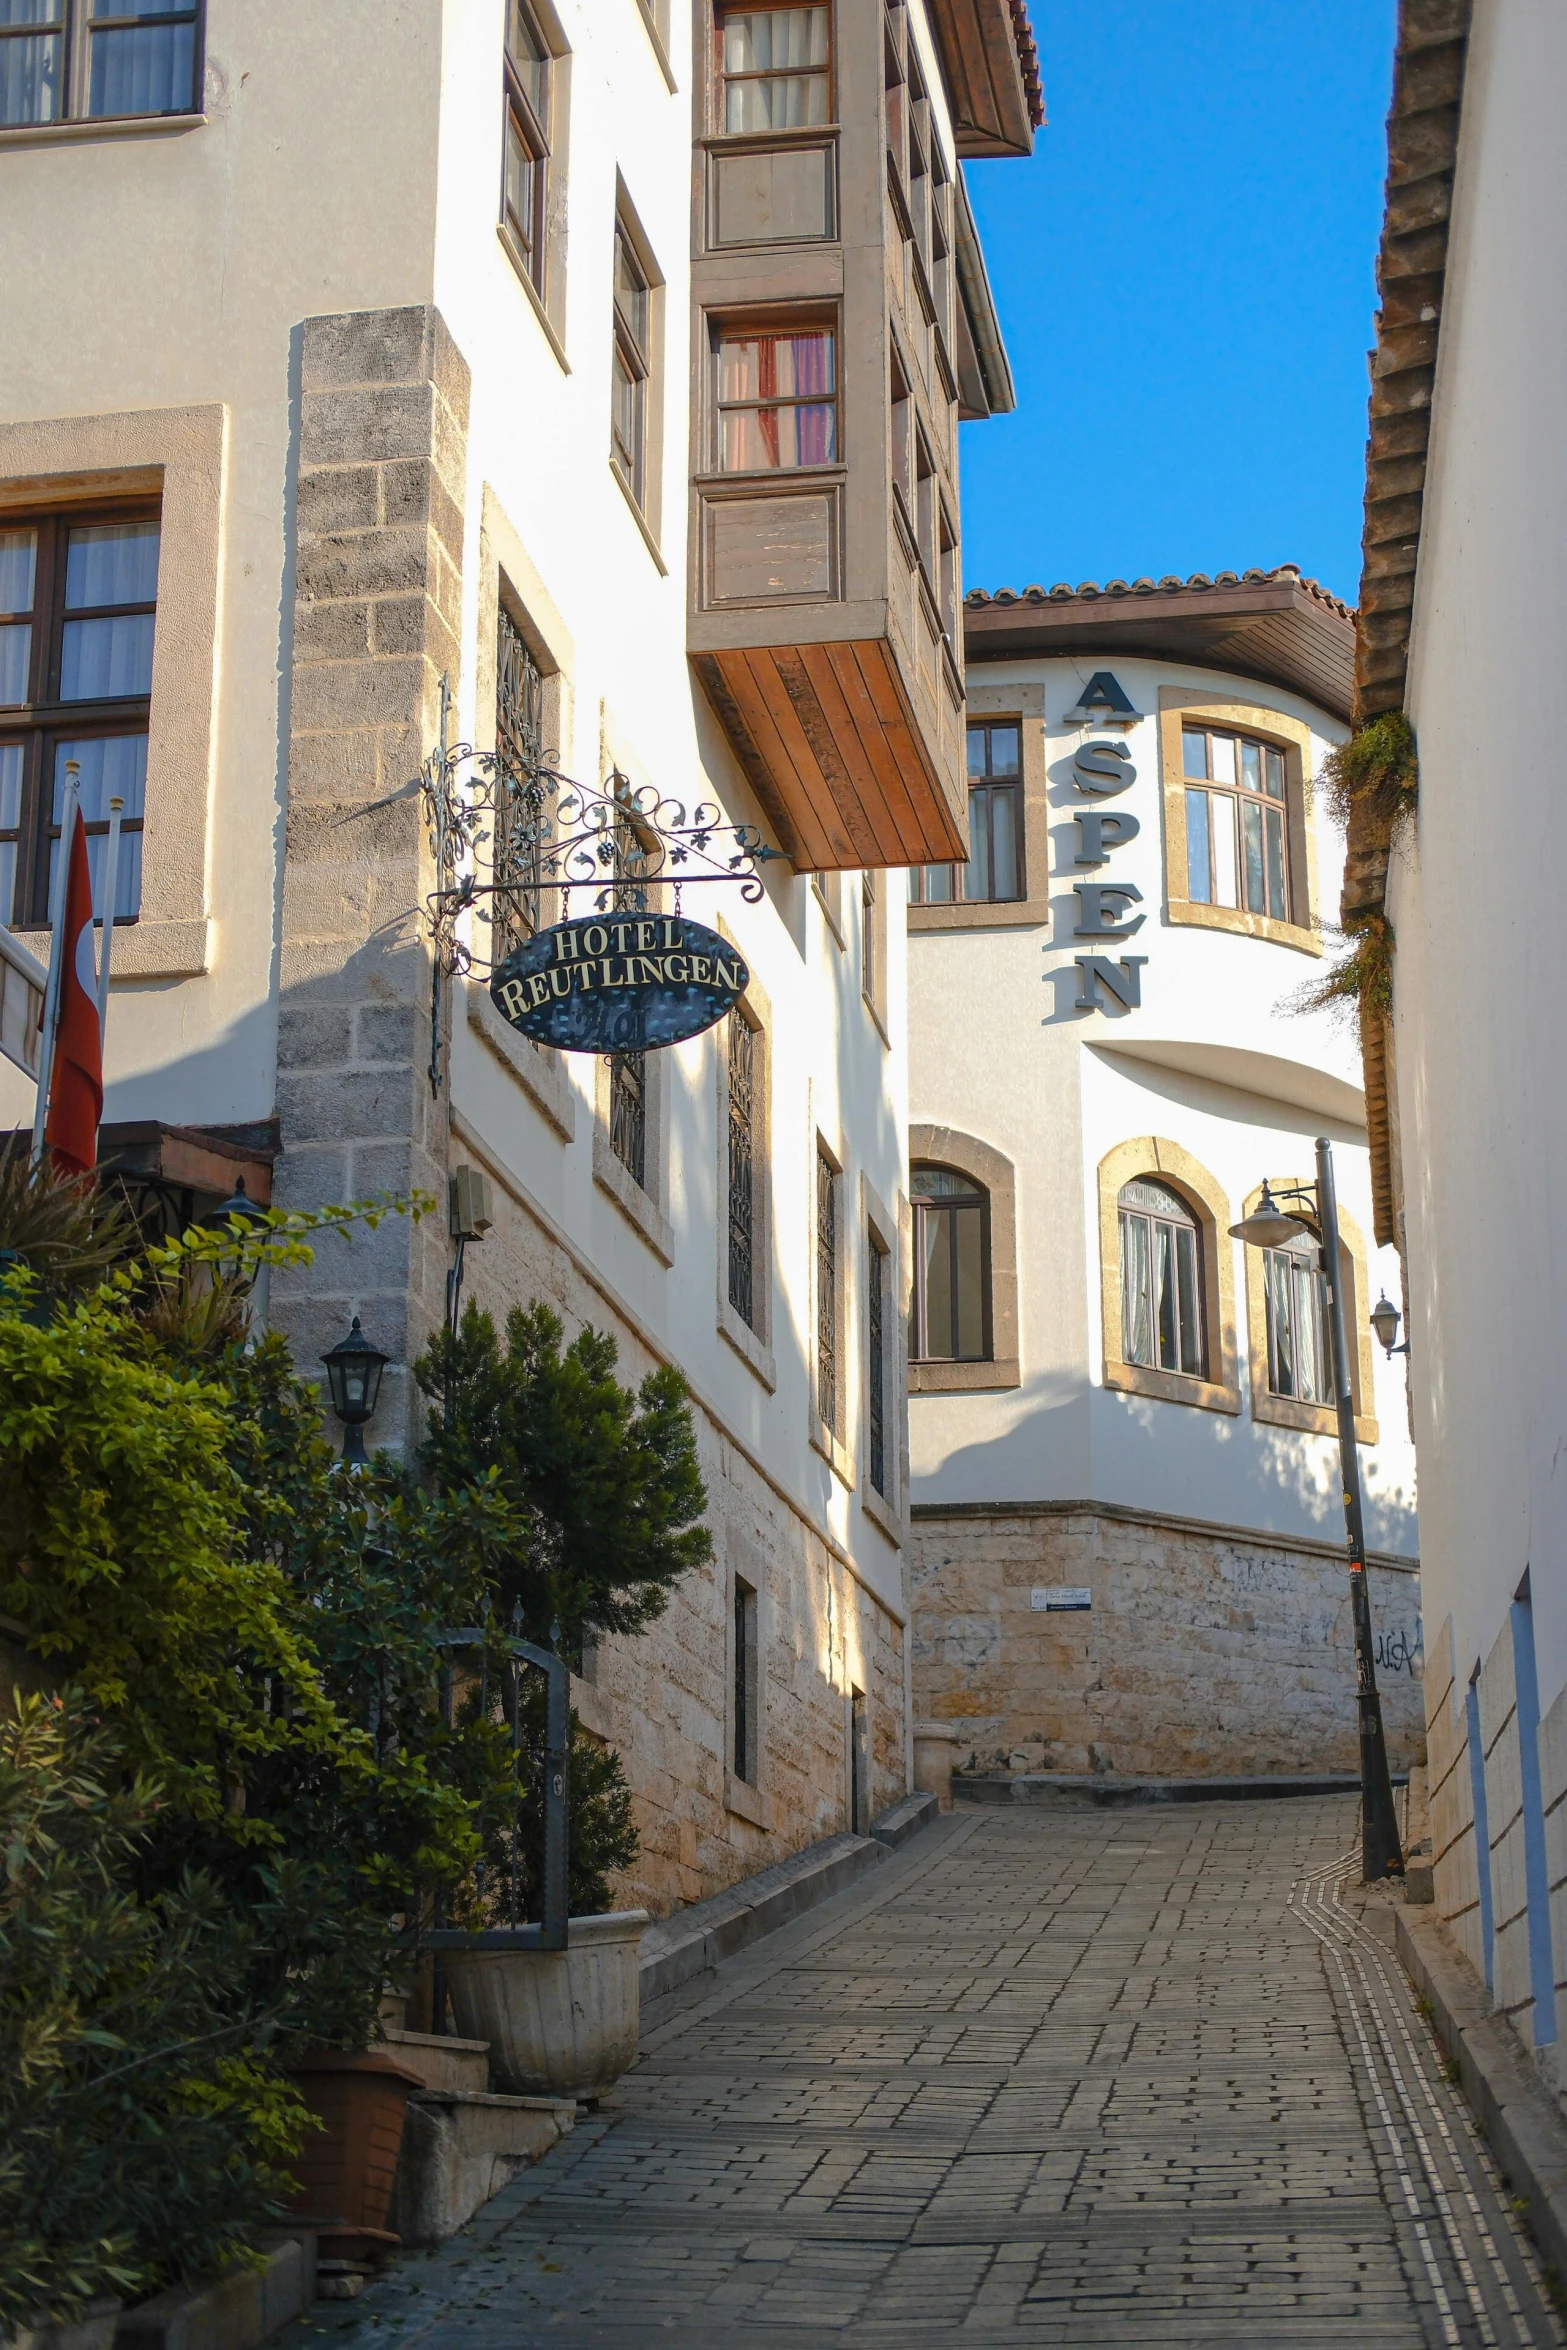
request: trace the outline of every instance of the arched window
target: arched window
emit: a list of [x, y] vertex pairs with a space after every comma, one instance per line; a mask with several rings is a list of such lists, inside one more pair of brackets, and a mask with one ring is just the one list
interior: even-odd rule
[[912, 1169], [911, 1184], [915, 1224], [914, 1358], [927, 1361], [984, 1361], [991, 1355], [989, 1196], [971, 1177], [946, 1168], [923, 1166]]
[[1335, 1404], [1336, 1396], [1326, 1280], [1320, 1268], [1320, 1248], [1316, 1235], [1305, 1232], [1278, 1247], [1263, 1251], [1269, 1392], [1305, 1403]]
[[1126, 1363], [1205, 1379], [1206, 1353], [1202, 1306], [1201, 1238], [1195, 1214], [1176, 1191], [1142, 1176], [1122, 1186], [1118, 1196], [1119, 1213], [1123, 1359]]

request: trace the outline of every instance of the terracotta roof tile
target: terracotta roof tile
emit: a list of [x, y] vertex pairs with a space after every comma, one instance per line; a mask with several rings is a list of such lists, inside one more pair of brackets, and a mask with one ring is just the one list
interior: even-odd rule
[[1010, 0], [1012, 19], [1019, 66], [1029, 110], [1032, 127], [1037, 130], [1045, 124], [1045, 107], [1037, 47], [1028, 12], [1027, 0]]
[[1270, 570], [1222, 571], [1211, 578], [1200, 571], [1185, 578], [1167, 574], [1155, 581], [1145, 575], [1132, 582], [1114, 578], [1102, 587], [1094, 581], [1083, 581], [1075, 587], [1059, 582], [1047, 591], [1033, 585], [1020, 592], [1009, 588], [987, 591], [971, 588], [964, 597], [965, 608], [975, 611], [1030, 602], [1097, 601], [1105, 598], [1148, 597], [1288, 579], [1299, 585], [1311, 598], [1337, 615], [1353, 621], [1354, 610], [1291, 564], [1283, 564]]

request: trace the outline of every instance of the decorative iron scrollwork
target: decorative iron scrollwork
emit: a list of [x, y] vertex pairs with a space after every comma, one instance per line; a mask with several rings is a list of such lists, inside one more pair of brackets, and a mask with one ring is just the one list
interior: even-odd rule
[[424, 902], [435, 964], [431, 1082], [439, 1090], [441, 1051], [439, 989], [442, 978], [488, 974], [532, 932], [571, 915], [576, 893], [582, 914], [645, 904], [654, 885], [671, 885], [676, 911], [685, 887], [724, 882], [737, 886], [744, 903], [758, 903], [765, 891], [760, 867], [780, 855], [753, 824], [732, 822], [711, 801], [688, 805], [614, 771], [596, 788], [565, 776], [542, 744], [537, 705], [523, 677], [517, 696], [519, 722], [493, 753], [446, 741], [449, 705], [443, 681], [441, 738], [412, 786], [421, 796], [437, 881]]

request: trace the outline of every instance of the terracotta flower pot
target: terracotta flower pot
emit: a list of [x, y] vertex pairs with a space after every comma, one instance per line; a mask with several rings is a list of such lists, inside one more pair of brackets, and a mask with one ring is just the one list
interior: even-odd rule
[[302, 2059], [292, 2072], [295, 2084], [323, 2127], [308, 2134], [293, 2164], [301, 2187], [289, 2211], [317, 2231], [321, 2256], [340, 2259], [373, 2258], [396, 2247], [400, 2239], [387, 2226], [410, 2092], [420, 2079], [381, 2049], [358, 2053], [324, 2050]]
[[566, 1952], [446, 1949], [442, 1954], [443, 1971], [460, 2035], [489, 2042], [491, 2067], [498, 2085], [508, 2093], [598, 2100], [636, 2058], [639, 2040], [638, 1947], [650, 1913], [635, 1910], [570, 1920]]

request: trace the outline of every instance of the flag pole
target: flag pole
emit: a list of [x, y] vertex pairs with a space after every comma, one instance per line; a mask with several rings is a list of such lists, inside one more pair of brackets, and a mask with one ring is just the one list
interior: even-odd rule
[[115, 919], [123, 798], [116, 794], [109, 798], [110, 818], [103, 881], [103, 915], [97, 986], [100, 1044], [105, 1036], [109, 994], [110, 972]]
[[79, 790], [79, 761], [66, 760], [59, 839], [59, 851], [52, 892], [51, 921], [51, 951], [41, 1026], [40, 1058], [30, 1163], [36, 1168], [42, 1157], [63, 982], [63, 927], [71, 848]]

